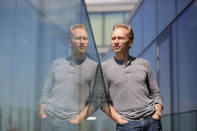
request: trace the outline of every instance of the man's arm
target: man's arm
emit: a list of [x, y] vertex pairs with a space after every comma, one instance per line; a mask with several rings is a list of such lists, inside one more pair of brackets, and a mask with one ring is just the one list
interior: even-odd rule
[[157, 83], [155, 79], [153, 74], [152, 69], [149, 63], [148, 62], [147, 68], [148, 66], [148, 82], [151, 95], [153, 98], [155, 104], [155, 108], [156, 110], [152, 117], [156, 119], [160, 119], [162, 116], [163, 102], [162, 97], [161, 97], [159, 88]]
[[77, 124], [79, 124], [92, 114], [94, 112], [98, 109], [98, 104], [99, 96], [98, 96], [99, 94], [98, 89], [96, 85], [96, 81], [94, 80], [96, 80], [99, 67], [100, 66], [96, 65], [94, 75], [93, 75], [91, 80], [90, 87], [89, 86], [90, 90], [89, 95], [88, 102], [87, 106], [80, 112], [81, 113], [77, 115], [75, 119], [70, 120], [70, 123]]
[[69, 122], [77, 125], [79, 124], [94, 112], [94, 109], [90, 106], [89, 105], [85, 107], [80, 113], [80, 114], [77, 115], [75, 119], [70, 120]]
[[47, 117], [47, 116], [44, 111], [45, 106], [46, 108], [46, 103], [49, 96], [49, 94], [51, 90], [53, 87], [53, 78], [54, 80], [53, 75], [53, 65], [54, 67], [53, 63], [48, 73], [48, 75], [46, 79], [44, 87], [40, 98], [40, 101], [39, 114], [42, 120], [43, 119]]
[[39, 114], [41, 118], [41, 119], [45, 119], [47, 116], [44, 111], [44, 109], [46, 105], [47, 104], [40, 104], [40, 107]]
[[126, 120], [121, 118], [121, 115], [110, 105], [109, 105], [105, 108], [104, 112], [113, 120], [117, 123], [120, 124], [125, 124], [129, 122], [129, 121]]
[[152, 117], [156, 119], [161, 119], [162, 115], [162, 110], [163, 108], [161, 104], [155, 104], [155, 107], [156, 111], [153, 115]]
[[103, 67], [101, 71], [101, 78], [100, 80], [102, 81], [98, 82], [103, 84], [100, 87], [100, 97], [101, 101], [100, 106], [101, 110], [105, 112], [112, 120], [119, 124], [124, 124], [128, 122], [127, 120], [122, 119], [120, 114], [115, 110], [111, 104], [112, 103], [109, 93], [108, 89], [109, 87], [109, 80], [107, 78], [104, 66]]
[[160, 90], [157, 83], [155, 77], [154, 79], [154, 75], [151, 67], [149, 63], [147, 64], [148, 72], [148, 80], [147, 78], [148, 82], [147, 80], [148, 84], [148, 87], [150, 91], [150, 94], [153, 99], [155, 104], [158, 104], [163, 105], [163, 101], [161, 95], [160, 94]]

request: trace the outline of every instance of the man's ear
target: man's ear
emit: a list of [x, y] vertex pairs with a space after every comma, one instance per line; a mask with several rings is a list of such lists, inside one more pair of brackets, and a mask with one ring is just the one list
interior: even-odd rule
[[128, 44], [131, 49], [133, 42], [133, 40], [129, 40], [128, 43]]

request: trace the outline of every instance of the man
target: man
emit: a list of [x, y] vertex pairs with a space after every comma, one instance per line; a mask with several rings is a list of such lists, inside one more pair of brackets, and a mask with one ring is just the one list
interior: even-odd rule
[[[152, 70], [150, 65], [148, 61], [144, 59], [140, 58], [136, 58], [129, 55], [129, 50], [132, 46], [134, 37], [133, 31], [131, 26], [123, 24], [116, 24], [113, 28], [111, 39], [111, 45], [114, 52], [115, 53], [115, 57], [106, 61], [102, 63], [102, 67], [106, 88], [107, 93], [108, 93], [107, 97], [103, 96], [104, 100], [101, 104], [101, 108], [105, 111], [107, 115], [111, 117], [117, 124], [117, 131], [159, 131], [162, 129], [160, 120], [162, 115], [162, 100], [158, 86], [154, 78]], [[107, 100], [110, 104], [106, 104]]]
[[86, 26], [81, 24], [77, 24], [70, 27], [69, 34], [69, 38], [70, 40], [69, 45], [72, 50], [72, 56], [65, 58], [59, 58], [53, 62], [46, 81], [43, 90], [40, 101], [40, 116], [42, 120], [42, 124], [41, 130], [52, 131], [70, 131], [79, 130], [78, 124], [79, 124], [84, 120], [95, 110], [96, 110], [97, 106], [94, 102], [90, 105], [91, 98], [90, 97], [93, 89], [94, 83], [94, 78], [96, 73], [97, 63], [90, 59], [85, 55], [88, 45], [88, 35], [87, 31]]

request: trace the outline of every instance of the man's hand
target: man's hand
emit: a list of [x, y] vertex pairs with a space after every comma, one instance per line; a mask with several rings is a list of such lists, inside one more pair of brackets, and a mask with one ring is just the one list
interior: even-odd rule
[[158, 112], [155, 112], [152, 116], [152, 118], [160, 120], [158, 119], [161, 119], [161, 114], [160, 116]]
[[41, 119], [45, 119], [47, 116], [45, 112], [44, 113], [44, 109], [46, 105], [47, 104], [40, 104], [40, 109], [39, 114], [41, 118]]
[[161, 119], [162, 115], [162, 109], [163, 109], [162, 105], [158, 104], [155, 104], [156, 112], [151, 116], [155, 119]]
[[117, 123], [120, 124], [125, 124], [129, 122], [129, 121], [126, 120], [121, 118], [121, 115], [110, 105], [108, 105], [105, 109], [105, 113], [113, 120]]
[[80, 121], [78, 117], [76, 118], [69, 121], [69, 122], [73, 124], [78, 125], [80, 124]]
[[121, 125], [124, 124], [128, 123], [129, 121], [126, 120], [121, 118], [118, 123], [119, 124]]
[[80, 112], [81, 113], [77, 115], [76, 118], [69, 121], [70, 123], [78, 125], [79, 124], [83, 121], [94, 112], [94, 109], [90, 106], [89, 105], [87, 106]]

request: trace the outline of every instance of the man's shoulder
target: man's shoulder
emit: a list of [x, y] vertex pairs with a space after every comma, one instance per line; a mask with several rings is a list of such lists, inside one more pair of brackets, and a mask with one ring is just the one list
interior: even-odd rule
[[67, 62], [66, 58], [63, 57], [55, 59], [52, 63], [54, 65], [62, 64], [63, 62]]
[[96, 65], [97, 65], [97, 62], [88, 57], [86, 57], [86, 61], [89, 63]]
[[111, 59], [108, 59], [102, 62], [101, 65], [103, 67], [105, 67], [112, 66], [110, 65], [114, 63], [114, 58], [109, 58]]
[[136, 62], [140, 64], [147, 64], [145, 65], [149, 64], [149, 61], [147, 59], [143, 58], [136, 57], [138, 58], [135, 59], [135, 63]]
[[85, 61], [87, 65], [88, 63], [88, 67], [89, 66], [97, 67], [98, 63], [97, 62], [93, 60], [88, 57], [87, 56]]

